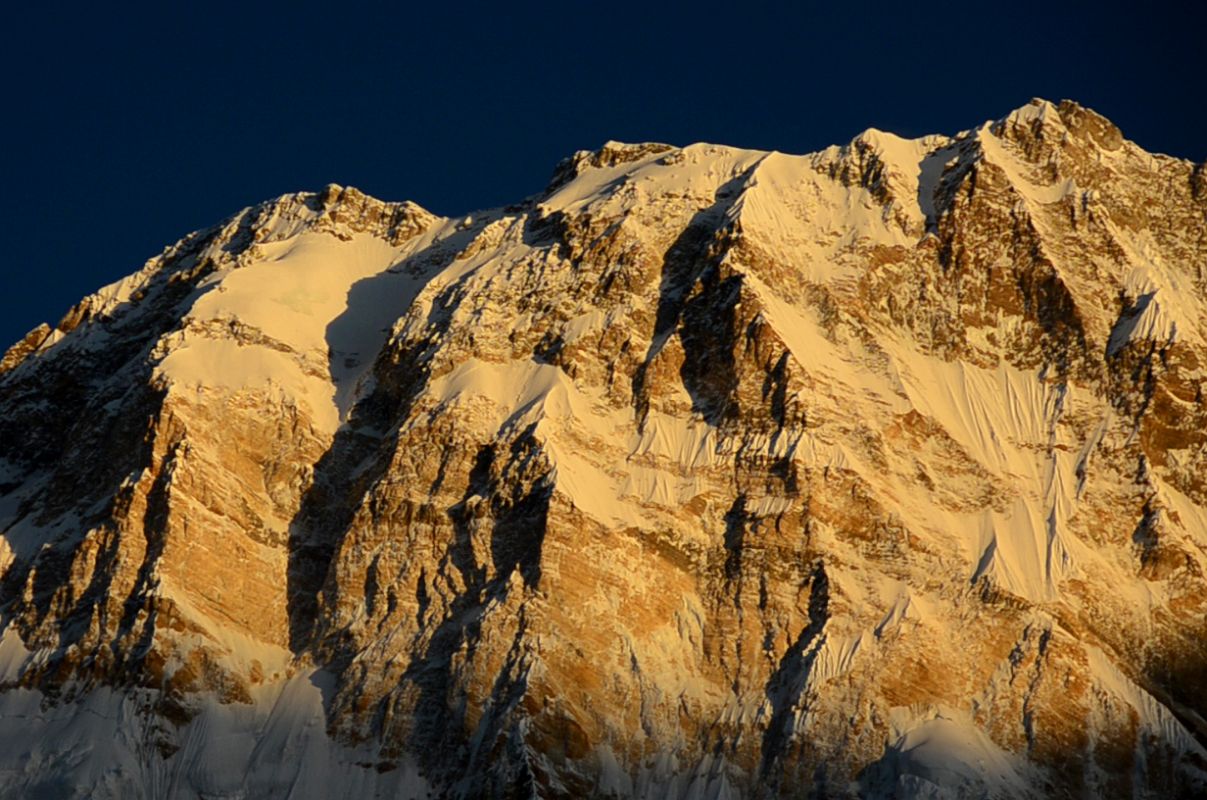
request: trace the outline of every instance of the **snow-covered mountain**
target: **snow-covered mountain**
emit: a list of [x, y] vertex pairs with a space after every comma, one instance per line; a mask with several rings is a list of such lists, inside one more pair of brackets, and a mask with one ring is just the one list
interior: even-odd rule
[[1207, 771], [1207, 167], [1142, 151], [1104, 118], [1074, 103], [1038, 101], [961, 135], [908, 140], [870, 129], [847, 144], [803, 157], [709, 145], [610, 144], [562, 162], [545, 192], [511, 206], [451, 219], [340, 187], [282, 197], [190, 236], [9, 349], [0, 366], [0, 797], [1202, 797]]

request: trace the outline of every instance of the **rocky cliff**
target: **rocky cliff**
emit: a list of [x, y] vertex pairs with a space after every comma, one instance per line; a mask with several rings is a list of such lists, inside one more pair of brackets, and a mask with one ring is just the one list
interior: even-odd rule
[[1107, 120], [1078, 104], [1037, 101], [961, 135], [908, 140], [870, 129], [845, 145], [802, 157], [717, 146], [608, 145], [563, 161], [546, 190], [515, 205], [451, 219], [335, 186], [270, 201], [187, 238], [12, 347], [0, 363], [0, 796], [69, 797], [1192, 797], [1207, 791], [1207, 168], [1141, 150]]

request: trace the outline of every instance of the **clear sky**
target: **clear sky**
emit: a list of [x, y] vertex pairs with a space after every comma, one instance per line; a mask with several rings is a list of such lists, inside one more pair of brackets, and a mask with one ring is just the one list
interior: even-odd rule
[[952, 133], [1003, 115], [1034, 96], [1075, 99], [1107, 116], [1144, 148], [1201, 161], [1207, 154], [1207, 2], [896, 2], [643, 2], [415, 3], [295, 2], [274, 7], [245, 0], [239, 3], [7, 4], [0, 27], [4, 96], [0, 126], [4, 186], [0, 196], [0, 351], [40, 321], [54, 322], [83, 295], [140, 267], [166, 245], [260, 200], [333, 182], [354, 185], [382, 199], [410, 199], [438, 213], [452, 214], [517, 200], [541, 188], [559, 158], [610, 139], [686, 144], [700, 140], [801, 154], [847, 140], [869, 126], [907, 135]]

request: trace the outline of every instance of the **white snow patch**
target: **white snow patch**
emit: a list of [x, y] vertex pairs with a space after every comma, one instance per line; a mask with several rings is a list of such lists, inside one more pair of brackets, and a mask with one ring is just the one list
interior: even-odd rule
[[[846, 186], [818, 172], [809, 156], [792, 156], [774, 152], [765, 156], [753, 167], [729, 213], [730, 218], [739, 224], [741, 235], [754, 241], [779, 264], [793, 265], [803, 282], [831, 284], [854, 281], [861, 265], [842, 256], [856, 244], [893, 246], [913, 244], [910, 236], [903, 230], [886, 222], [884, 210], [868, 190], [858, 186]], [[914, 201], [916, 180], [909, 196], [913, 216], [920, 216]]]
[[865, 770], [861, 780], [861, 796], [899, 800], [938, 799], [952, 797], [1013, 798], [1031, 798], [1029, 769], [1020, 758], [1003, 750], [978, 728], [966, 713], [945, 707], [918, 709], [898, 707], [891, 711], [890, 722], [893, 732], [883, 757]]
[[373, 364], [394, 320], [406, 311], [423, 281], [405, 272], [388, 271], [401, 260], [408, 246], [396, 247], [370, 234], [354, 234], [346, 241], [324, 233], [306, 232], [289, 239], [260, 243], [257, 261], [216, 274], [185, 316], [185, 323], [241, 324], [268, 340], [246, 344], [188, 329], [157, 367], [157, 374], [176, 384], [276, 392], [307, 407], [317, 427], [331, 435], [350, 411], [359, 380]]
[[687, 468], [706, 468], [717, 464], [717, 449], [719, 445], [716, 428], [697, 415], [675, 416], [650, 409], [647, 415], [644, 428], [630, 439], [632, 456], [650, 456], [666, 459], [675, 464]]
[[1129, 268], [1124, 280], [1123, 292], [1134, 303], [1130, 313], [1120, 317], [1111, 333], [1107, 353], [1112, 356], [1131, 341], [1154, 341], [1164, 345], [1183, 339], [1198, 343], [1202, 343], [1199, 295], [1194, 285], [1178, 271], [1164, 264], [1148, 231], [1133, 235], [1125, 233], [1108, 221], [1107, 225], [1115, 241], [1125, 252]]
[[[67, 799], [117, 800], [133, 797], [167, 797], [192, 799], [281, 797], [293, 800], [318, 800], [331, 797], [426, 797], [430, 790], [412, 762], [402, 761], [385, 773], [373, 769], [378, 760], [373, 750], [348, 748], [329, 740], [323, 708], [324, 682], [331, 683], [324, 674], [311, 672], [253, 690], [253, 704], [224, 704], [205, 698], [200, 713], [183, 727], [174, 728], [150, 713], [151, 693], [97, 689], [70, 704], [44, 704], [41, 692], [19, 688], [0, 692], [0, 798], [51, 797]], [[160, 741], [180, 748], [166, 758], [156, 744]]]
[[866, 632], [855, 636], [845, 636], [832, 634], [827, 632], [818, 650], [808, 676], [807, 689], [817, 690], [822, 684], [848, 673], [852, 669], [856, 655], [865, 644]]
[[1059, 119], [1055, 105], [1043, 98], [1033, 98], [1029, 103], [1013, 111], [1004, 120], [1023, 123], [1032, 123], [1036, 121], [1044, 121], [1050, 118]]
[[293, 658], [292, 653], [284, 647], [265, 642], [240, 632], [239, 626], [215, 620], [193, 601], [188, 590], [175, 584], [170, 577], [160, 574], [157, 594], [171, 600], [180, 610], [183, 616], [202, 627], [206, 632], [204, 639], [198, 634], [174, 633], [174, 641], [183, 642], [190, 637], [195, 637], [197, 644], [217, 644], [221, 650], [223, 659], [235, 674], [249, 675], [254, 663], [259, 665], [261, 673], [271, 679], [273, 675], [286, 675]]
[[1040, 378], [1038, 373], [1020, 370], [1004, 362], [992, 370], [957, 361], [949, 362], [894, 348], [894, 355], [905, 392], [914, 408], [939, 422], [973, 459], [985, 466], [990, 473], [1007, 479], [1019, 492], [1006, 510], [986, 509], [977, 526], [977, 575], [992, 573], [1007, 590], [1033, 601], [1053, 599], [1060, 580], [1073, 568], [1062, 532], [1077, 503], [1074, 454], [1055, 449], [1055, 432], [1065, 389]]
[[187, 335], [158, 365], [156, 373], [174, 383], [205, 390], [222, 389], [233, 392], [262, 390], [279, 399], [299, 403], [309, 413], [317, 428], [332, 434], [339, 424], [339, 412], [333, 402], [334, 391], [330, 381], [302, 368], [291, 354], [263, 346], [245, 346], [233, 340]]
[[1006, 143], [992, 132], [992, 123], [986, 123], [977, 133], [977, 140], [980, 144], [986, 160], [1004, 171], [1010, 184], [1019, 194], [1025, 203], [1034, 210], [1041, 206], [1062, 201], [1066, 198], [1081, 192], [1073, 178], [1044, 185], [1035, 183], [1025, 176], [1030, 168], [1020, 159], [1010, 152]]
[[9, 624], [0, 635], [0, 685], [12, 682], [18, 679], [32, 655], [26, 648], [20, 636]]
[[827, 387], [835, 396], [843, 396], [856, 400], [866, 400], [895, 411], [904, 412], [909, 408], [892, 379], [859, 363], [853, 363], [848, 353], [827, 339], [820, 324], [809, 310], [789, 304], [755, 275], [745, 274], [743, 283], [756, 294], [763, 306], [764, 316], [788, 349], [796, 362], [808, 372], [824, 379]]
[[1125, 675], [1099, 648], [1086, 644], [1084, 648], [1089, 661], [1091, 673], [1103, 688], [1123, 699], [1138, 712], [1141, 723], [1161, 741], [1173, 743], [1184, 752], [1194, 753], [1202, 759], [1207, 759], [1207, 751], [1169, 710]]
[[[631, 411], [613, 409], [602, 399], [582, 389], [558, 367], [530, 360], [494, 363], [472, 358], [431, 382], [427, 393], [437, 405], [459, 404], [459, 419], [476, 428], [483, 441], [533, 425], [554, 470], [555, 487], [584, 512], [607, 524], [623, 527], [650, 527], [641, 506], [648, 504], [676, 509], [700, 493], [702, 483], [693, 474], [715, 463], [716, 431], [701, 419], [690, 417], [681, 419], [652, 411], [645, 429], [638, 433]], [[629, 440], [632, 454], [624, 462], [614, 462], [607, 454], [609, 447], [591, 443]]]

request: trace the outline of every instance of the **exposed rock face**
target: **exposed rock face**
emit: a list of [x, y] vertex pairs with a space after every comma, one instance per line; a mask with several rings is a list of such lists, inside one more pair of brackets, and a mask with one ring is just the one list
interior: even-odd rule
[[84, 300], [53, 330], [39, 327], [0, 360], [0, 673], [5, 752], [0, 794], [246, 796], [342, 794], [471, 797], [1195, 796], [1207, 790], [1207, 275], [1207, 203], [1202, 166], [1141, 151], [1104, 118], [1073, 103], [1036, 102], [960, 136], [906, 140], [870, 129], [845, 146], [802, 157], [721, 147], [612, 144], [566, 161], [547, 191], [518, 205], [452, 220], [336, 187], [273, 201], [179, 242], [134, 275]]

